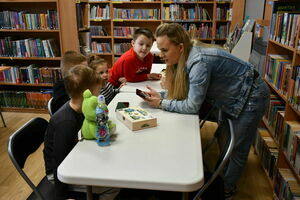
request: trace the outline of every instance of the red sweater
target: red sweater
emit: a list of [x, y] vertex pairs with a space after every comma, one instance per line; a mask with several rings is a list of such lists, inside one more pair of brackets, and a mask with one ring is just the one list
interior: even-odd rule
[[131, 49], [126, 52], [118, 59], [110, 70], [110, 77], [109, 82], [113, 84], [115, 86], [119, 86], [121, 83], [117, 80], [121, 77], [125, 77], [126, 78], [128, 82], [139, 82], [147, 80], [147, 74], [149, 74], [150, 73], [153, 61], [153, 55], [150, 53], [145, 57], [143, 61], [139, 60], [132, 47]]

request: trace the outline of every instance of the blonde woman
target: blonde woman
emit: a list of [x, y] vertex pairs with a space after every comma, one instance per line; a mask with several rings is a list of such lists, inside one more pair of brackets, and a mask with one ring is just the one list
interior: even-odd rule
[[218, 48], [193, 43], [188, 34], [180, 25], [175, 23], [169, 24], [166, 23], [159, 26], [155, 32], [157, 45], [161, 52], [160, 56], [167, 64], [165, 85], [167, 90], [159, 93], [148, 86], [150, 96], [144, 100], [151, 106], [172, 112], [197, 114], [204, 100], [220, 109], [232, 119], [236, 138], [235, 146], [224, 175], [225, 190], [224, 194], [227, 199], [231, 198], [236, 189], [236, 183], [241, 174], [243, 168], [246, 164], [251, 145], [255, 137], [257, 127], [263, 115], [268, 104], [269, 96], [269, 89], [259, 75], [253, 68], [252, 65], [233, 56], [229, 53]]

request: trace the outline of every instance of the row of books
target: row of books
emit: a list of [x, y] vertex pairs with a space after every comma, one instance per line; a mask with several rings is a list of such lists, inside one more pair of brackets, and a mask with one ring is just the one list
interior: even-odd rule
[[107, 36], [108, 34], [106, 28], [103, 26], [90, 26], [90, 35], [93, 36]]
[[128, 9], [114, 8], [114, 19], [139, 19], [146, 20], [144, 19], [151, 20], [159, 20], [160, 18], [160, 9]]
[[3, 107], [24, 108], [47, 109], [47, 104], [49, 100], [52, 96], [53, 91], [51, 90], [41, 90], [40, 92], [22, 91], [0, 91], [0, 106]]
[[283, 122], [285, 113], [285, 104], [280, 97], [274, 94], [271, 94], [270, 97], [270, 101], [268, 107], [268, 111], [267, 109], [264, 118], [265, 124], [266, 122], [271, 130], [272, 130], [271, 133], [274, 139], [278, 142], [279, 142], [279, 139], [282, 133]]
[[[271, 94], [270, 96], [270, 100], [269, 104], [268, 109], [265, 114], [265, 118], [264, 118], [271, 129], [273, 129], [274, 138], [279, 139], [281, 133], [282, 127], [282, 121], [284, 116], [285, 104], [279, 96], [274, 94]], [[283, 113], [280, 113], [281, 112]]]
[[298, 121], [285, 121], [283, 126], [282, 147], [283, 151], [298, 175], [300, 175], [300, 122]]
[[44, 29], [57, 29], [59, 28], [59, 24], [56, 10], [46, 10], [46, 13], [30, 13], [22, 11], [0, 11], [0, 29], [18, 29], [16, 30], [23, 29], [35, 30]]
[[289, 81], [291, 78], [292, 74], [292, 70], [291, 61], [288, 55], [268, 54], [267, 59], [265, 74], [265, 78], [271, 83], [272, 83], [277, 90], [282, 94], [287, 97], [288, 93]]
[[129, 50], [131, 47], [131, 43], [115, 43], [114, 46], [114, 53], [117, 54], [122, 54]]
[[133, 36], [135, 30], [139, 28], [140, 27], [116, 27], [115, 25], [113, 32], [114, 36], [118, 36], [131, 37]]
[[234, 1], [232, 0], [216, 0], [216, 2], [221, 2], [221, 3], [225, 2], [228, 3]]
[[219, 20], [232, 20], [232, 9], [228, 7], [217, 7], [216, 14], [216, 19]]
[[101, 19], [110, 19], [110, 9], [108, 4], [107, 3], [104, 7], [99, 5], [96, 6], [92, 6], [90, 9], [90, 19], [94, 20]]
[[273, 182], [276, 170], [277, 169], [276, 165], [278, 157], [278, 148], [275, 142], [268, 132], [265, 128], [259, 128], [257, 132], [257, 134], [255, 142], [255, 149], [259, 157], [263, 167], [267, 174], [270, 179]]
[[9, 67], [5, 70], [0, 70], [0, 82], [11, 83], [19, 84], [21, 83], [38, 84], [45, 83], [52, 84], [57, 82], [57, 81], [62, 79], [62, 76], [61, 71], [59, 67], [38, 67], [32, 64], [26, 67], [24, 66], [17, 66]]
[[211, 24], [206, 23], [202, 23], [198, 25], [194, 24], [183, 24], [184, 29], [188, 31], [192, 39], [193, 38], [199, 38], [203, 39], [212, 38], [212, 28]]
[[223, 39], [228, 37], [230, 28], [230, 23], [226, 23], [226, 25], [221, 25], [217, 26], [216, 31], [216, 38]]
[[162, 18], [165, 20], [211, 20], [211, 18], [207, 10], [204, 8], [198, 5], [198, 4], [191, 8], [192, 7], [187, 8], [182, 5], [172, 4], [171, 5], [163, 7]]
[[0, 39], [0, 56], [5, 57], [55, 57], [60, 56], [60, 51], [54, 39], [43, 39], [37, 38], [35, 39], [31, 38], [19, 40], [13, 40], [12, 37], [5, 37], [4, 39]]
[[295, 200], [300, 199], [300, 186], [293, 174], [291, 170], [287, 168], [278, 168], [276, 171], [275, 176], [274, 191], [277, 198], [277, 199], [282, 200], [282, 199], [289, 200]]
[[296, 48], [296, 42], [298, 33], [300, 29], [300, 14], [291, 13], [289, 12], [280, 11], [272, 14], [272, 18], [270, 26], [270, 38], [285, 45]]
[[292, 86], [291, 92], [291, 96], [289, 98], [289, 102], [293, 105], [295, 109], [300, 110], [300, 66], [294, 66], [292, 77], [291, 83], [293, 87]]
[[91, 49], [92, 53], [111, 53], [111, 44], [109, 43], [99, 43], [95, 41], [94, 40], [91, 44]]

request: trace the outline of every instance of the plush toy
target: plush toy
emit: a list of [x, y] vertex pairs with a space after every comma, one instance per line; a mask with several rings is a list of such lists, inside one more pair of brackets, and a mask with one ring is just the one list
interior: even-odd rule
[[96, 139], [99, 146], [106, 146], [110, 144], [110, 137], [114, 134], [116, 127], [116, 125], [109, 120], [108, 119], [108, 109], [106, 104], [105, 103], [105, 99], [103, 95], [101, 95], [97, 98], [96, 96], [93, 96], [89, 90], [87, 90], [83, 93], [84, 101], [83, 99], [82, 110], [85, 117], [82, 128], [82, 132], [83, 138], [88, 139]]

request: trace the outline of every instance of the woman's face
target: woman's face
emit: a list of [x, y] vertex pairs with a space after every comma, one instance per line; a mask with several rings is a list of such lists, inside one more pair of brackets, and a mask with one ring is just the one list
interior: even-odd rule
[[179, 60], [181, 54], [183, 50], [183, 45], [182, 43], [177, 45], [177, 44], [172, 43], [169, 39], [168, 36], [161, 36], [156, 38], [157, 46], [160, 50], [161, 51], [160, 55], [161, 59], [163, 59], [168, 66], [177, 64]]

